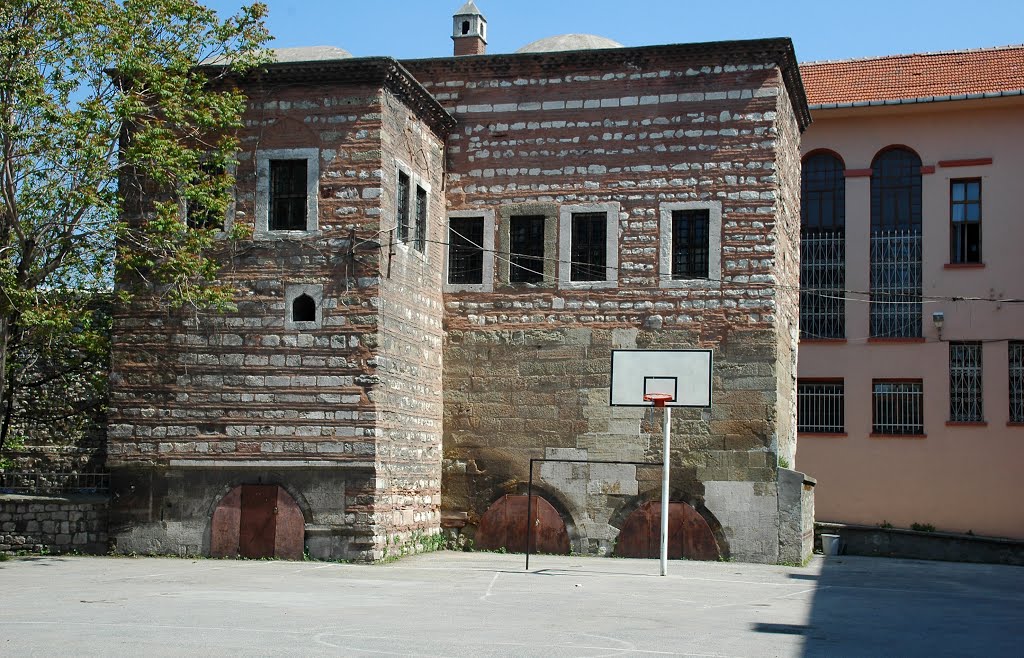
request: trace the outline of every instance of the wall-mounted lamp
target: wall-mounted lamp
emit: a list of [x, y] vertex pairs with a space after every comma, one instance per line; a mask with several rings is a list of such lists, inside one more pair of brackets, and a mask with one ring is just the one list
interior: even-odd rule
[[941, 340], [943, 324], [944, 324], [944, 313], [941, 311], [937, 311], [932, 313], [932, 320], [934, 325], [936, 329], [939, 340]]

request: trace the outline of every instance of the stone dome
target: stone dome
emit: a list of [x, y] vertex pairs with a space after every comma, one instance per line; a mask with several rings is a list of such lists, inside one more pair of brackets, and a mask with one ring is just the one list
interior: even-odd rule
[[518, 49], [515, 53], [531, 53], [565, 51], [616, 48], [623, 48], [623, 44], [608, 38], [590, 34], [565, 34], [540, 39], [530, 43]]
[[352, 58], [353, 54], [343, 49], [332, 46], [312, 46], [308, 47], [278, 48], [270, 49], [275, 62], [279, 63], [294, 62], [305, 62], [335, 60]]

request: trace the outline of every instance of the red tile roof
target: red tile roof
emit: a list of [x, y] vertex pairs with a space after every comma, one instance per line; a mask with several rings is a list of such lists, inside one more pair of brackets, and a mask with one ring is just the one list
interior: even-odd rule
[[862, 59], [809, 63], [799, 66], [809, 105], [838, 104], [997, 92], [1024, 91], [1024, 45], [983, 49], [890, 56]]

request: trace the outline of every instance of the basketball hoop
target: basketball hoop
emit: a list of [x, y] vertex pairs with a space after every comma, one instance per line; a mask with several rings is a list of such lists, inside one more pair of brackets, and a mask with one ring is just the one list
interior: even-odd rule
[[643, 400], [653, 402], [653, 407], [665, 407], [667, 402], [673, 401], [675, 399], [672, 395], [665, 393], [650, 393], [643, 396]]

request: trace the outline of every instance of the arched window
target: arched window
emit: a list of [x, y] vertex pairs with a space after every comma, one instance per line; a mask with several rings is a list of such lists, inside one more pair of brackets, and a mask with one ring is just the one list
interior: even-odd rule
[[845, 168], [841, 159], [831, 152], [816, 152], [805, 158], [802, 165], [801, 188], [801, 229], [806, 232], [843, 231], [845, 224]]
[[292, 304], [292, 322], [316, 322], [316, 304], [312, 297], [306, 294], [301, 294], [295, 298]]
[[920, 232], [922, 219], [922, 198], [921, 159], [915, 152], [902, 147], [893, 147], [880, 152], [875, 158], [872, 164], [871, 191], [871, 232], [890, 231], [901, 231]]

